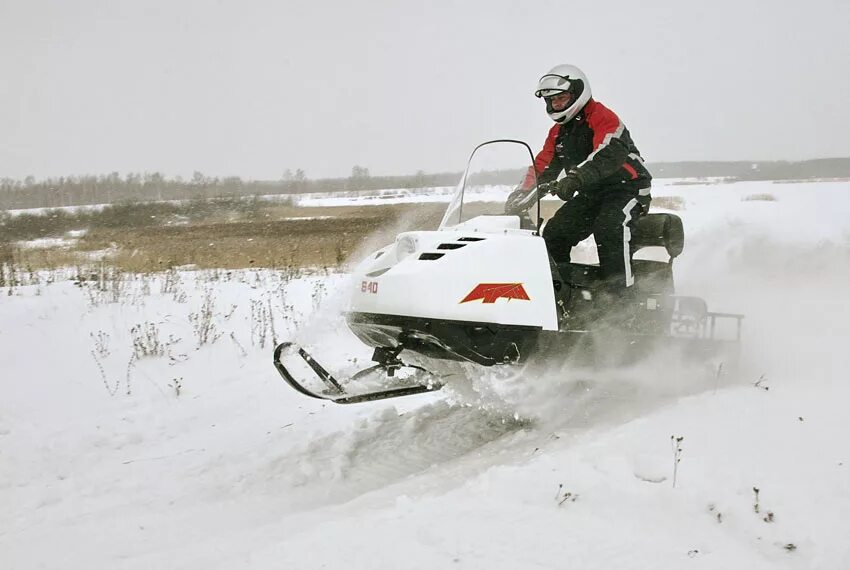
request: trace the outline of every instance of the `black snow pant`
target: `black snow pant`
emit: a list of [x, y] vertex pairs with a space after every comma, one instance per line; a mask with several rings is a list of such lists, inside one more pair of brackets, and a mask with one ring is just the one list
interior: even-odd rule
[[610, 187], [579, 194], [560, 208], [548, 222], [542, 232], [550, 256], [558, 263], [570, 262], [571, 248], [593, 233], [597, 245], [603, 292], [622, 299], [634, 281], [631, 266], [630, 242], [636, 218], [647, 210], [651, 199], [648, 195], [640, 196], [637, 190], [627, 190], [616, 187]]

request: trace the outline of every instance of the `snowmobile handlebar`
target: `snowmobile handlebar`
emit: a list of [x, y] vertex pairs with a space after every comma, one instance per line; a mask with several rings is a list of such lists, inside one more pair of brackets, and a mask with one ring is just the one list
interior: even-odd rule
[[505, 215], [520, 215], [536, 204], [538, 200], [549, 193], [549, 185], [545, 184], [541, 184], [534, 188], [527, 190], [520, 188], [515, 189], [508, 197], [505, 206]]
[[558, 184], [556, 180], [552, 182], [542, 183], [535, 188], [528, 190], [524, 190], [520, 188], [515, 189], [509, 196], [505, 205], [505, 215], [521, 215], [541, 199], [547, 195], [557, 195]]

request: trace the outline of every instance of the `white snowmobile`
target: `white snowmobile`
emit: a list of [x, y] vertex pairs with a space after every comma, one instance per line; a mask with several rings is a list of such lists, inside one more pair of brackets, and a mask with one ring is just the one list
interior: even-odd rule
[[[368, 256], [354, 270], [350, 307], [346, 317], [349, 328], [363, 343], [374, 348], [374, 365], [344, 380], [337, 379], [300, 347], [287, 341], [274, 349], [274, 365], [286, 382], [304, 395], [342, 404], [378, 400], [439, 390], [444, 384], [435, 361], [454, 360], [485, 366], [522, 364], [534, 359], [571, 358], [596, 365], [630, 363], [651, 352], [654, 346], [678, 348], [688, 357], [709, 358], [721, 353], [734, 358], [740, 345], [742, 314], [709, 312], [703, 299], [674, 295], [673, 260], [683, 251], [684, 234], [680, 217], [670, 213], [651, 213], [638, 219], [631, 243], [633, 254], [645, 248], [665, 253], [664, 260], [632, 259], [634, 284], [628, 306], [613, 319], [597, 291], [600, 282], [598, 265], [577, 263], [554, 264], [541, 237], [540, 194], [532, 191], [512, 216], [505, 214], [505, 199], [510, 188], [493, 183], [514, 168], [520, 177], [534, 160], [532, 150], [522, 141], [499, 140], [482, 143], [473, 151], [466, 170], [437, 230], [403, 232], [391, 243]], [[378, 373], [383, 381], [376, 387], [363, 384]], [[298, 366], [313, 378], [296, 378]], [[536, 224], [524, 211], [536, 208]]]

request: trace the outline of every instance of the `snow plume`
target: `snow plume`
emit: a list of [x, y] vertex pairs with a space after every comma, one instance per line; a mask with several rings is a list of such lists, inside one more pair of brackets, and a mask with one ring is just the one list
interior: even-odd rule
[[[359, 263], [368, 256], [372, 254], [377, 250], [395, 242], [397, 235], [404, 232], [411, 231], [415, 228], [422, 226], [419, 222], [421, 217], [421, 213], [414, 209], [409, 209], [389, 224], [368, 236], [360, 245], [349, 257], [347, 263], [353, 266]], [[429, 230], [437, 230], [436, 226], [427, 228]]]
[[[313, 290], [314, 310], [308, 323], [299, 329], [291, 340], [306, 347], [308, 351], [323, 359], [330, 366], [341, 374], [352, 373], [370, 363], [372, 350], [362, 345], [349, 330], [345, 322], [344, 313], [347, 309], [353, 284], [350, 275], [346, 273], [340, 273], [323, 280], [317, 277], [311, 284]], [[349, 257], [345, 264], [352, 266], [358, 264], [367, 256], [373, 254], [376, 250], [393, 243], [399, 233], [410, 231], [415, 225], [418, 213], [411, 209], [385, 227], [369, 236]]]
[[730, 381], [711, 364], [687, 362], [674, 352], [659, 348], [639, 363], [629, 366], [594, 369], [569, 358], [530, 363], [519, 368], [496, 367], [486, 370], [469, 370], [466, 376], [450, 380], [446, 389], [453, 400], [527, 422], [542, 432], [560, 432], [602, 427], [623, 422], [675, 401], [681, 397], [728, 385]]
[[676, 286], [704, 297], [710, 306], [744, 313], [743, 369], [751, 376], [784, 376], [805, 381], [812, 375], [825, 379], [837, 379], [845, 374], [850, 361], [846, 348], [850, 335], [850, 295], [846, 292], [850, 279], [850, 241], [787, 241], [782, 233], [772, 235], [740, 226], [726, 226], [719, 234], [735, 236], [720, 247], [711, 235], [698, 235], [693, 241], [691, 255], [677, 268], [683, 277]]
[[[583, 367], [568, 359], [511, 370], [496, 368], [475, 373], [461, 381], [450, 382], [449, 389], [457, 400], [530, 420], [543, 429], [561, 430], [605, 424], [609, 420], [623, 421], [700, 392], [714, 392], [736, 386], [805, 383], [814, 379], [831, 384], [843, 381], [850, 366], [850, 353], [846, 350], [850, 336], [850, 299], [846, 284], [850, 282], [850, 240], [846, 229], [839, 229], [828, 242], [821, 231], [809, 242], [795, 234], [790, 242], [786, 233], [733, 218], [721, 218], [709, 221], [697, 220], [701, 230], [688, 238], [684, 256], [674, 262], [677, 294], [704, 297], [711, 311], [745, 314], [740, 358], [736, 362], [726, 354], [704, 363], [687, 362], [667, 346], [658, 346], [633, 366], [596, 370]], [[734, 338], [734, 326], [717, 330]]]

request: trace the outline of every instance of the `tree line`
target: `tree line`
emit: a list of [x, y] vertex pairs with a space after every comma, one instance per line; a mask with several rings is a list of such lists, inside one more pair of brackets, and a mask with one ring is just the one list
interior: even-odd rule
[[160, 173], [132, 173], [122, 176], [116, 172], [105, 175], [72, 176], [37, 180], [31, 177], [21, 180], [0, 177], [0, 210], [35, 208], [48, 208], [133, 201], [200, 200], [230, 197], [321, 192], [373, 190], [391, 188], [418, 188], [455, 185], [459, 177], [458, 173], [425, 174], [421, 171], [411, 176], [370, 176], [368, 169], [356, 166], [348, 178], [309, 179], [303, 170], [288, 171], [277, 181], [244, 180], [239, 177], [210, 177], [196, 171], [190, 180], [177, 177], [170, 178]]
[[[412, 175], [388, 176], [371, 176], [368, 168], [356, 165], [348, 178], [309, 179], [303, 170], [286, 170], [278, 181], [243, 180], [239, 177], [211, 177], [196, 171], [189, 180], [178, 177], [168, 178], [160, 172], [119, 174], [72, 176], [37, 180], [31, 176], [21, 180], [0, 177], [0, 210], [58, 207], [125, 202], [176, 200], [201, 200], [247, 196], [440, 187], [455, 185], [461, 176], [461, 172], [427, 173], [421, 170]], [[850, 157], [793, 162], [783, 161], [757, 162], [735, 161], [655, 163], [647, 165], [656, 178], [721, 177], [736, 180], [770, 180], [850, 177]], [[478, 174], [494, 184], [516, 184], [521, 174], [516, 171], [495, 171]]]

